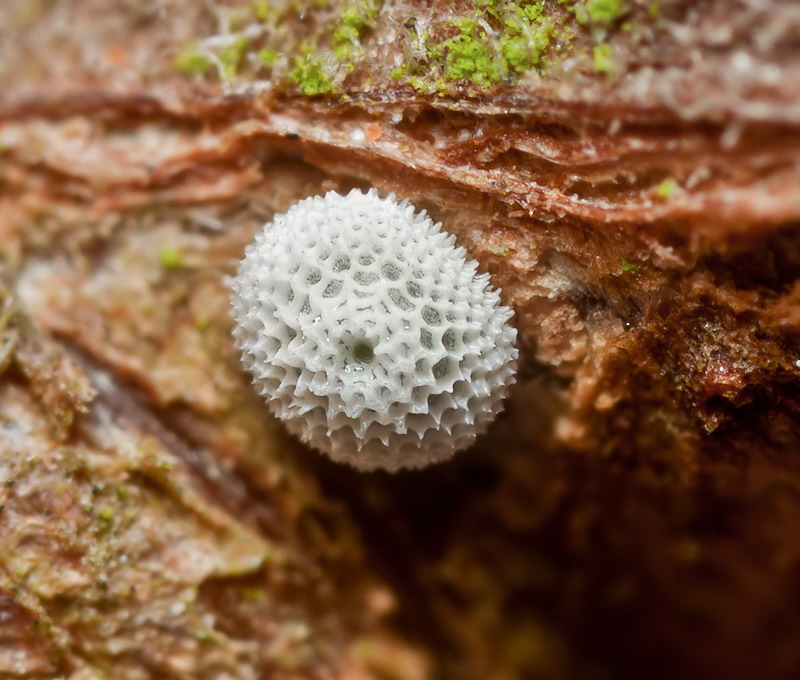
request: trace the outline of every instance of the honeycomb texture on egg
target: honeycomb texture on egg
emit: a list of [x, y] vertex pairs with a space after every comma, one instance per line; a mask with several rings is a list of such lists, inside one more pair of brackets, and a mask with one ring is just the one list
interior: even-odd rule
[[374, 189], [365, 194], [357, 189], [344, 196], [334, 193], [304, 199], [266, 225], [247, 248], [232, 286], [234, 334], [244, 364], [271, 409], [298, 438], [333, 458], [363, 470], [413, 468], [441, 461], [471, 444], [499, 412], [516, 370], [515, 328], [508, 323], [514, 312], [502, 305], [498, 294], [450, 235], [407, 201], [398, 202], [393, 195], [382, 199]]

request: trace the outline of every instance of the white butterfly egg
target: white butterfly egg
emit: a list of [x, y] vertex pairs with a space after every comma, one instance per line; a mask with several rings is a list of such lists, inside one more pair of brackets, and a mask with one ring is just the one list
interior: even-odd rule
[[455, 451], [468, 447], [496, 416], [517, 369], [516, 329], [508, 323], [513, 315], [489, 284], [488, 275], [477, 275], [477, 266], [442, 228], [407, 202], [355, 190], [344, 196], [332, 192], [300, 201], [285, 214], [276, 216], [248, 247], [233, 284], [234, 335], [244, 364], [272, 411], [303, 441], [336, 460], [364, 470], [414, 468], [449, 459]]

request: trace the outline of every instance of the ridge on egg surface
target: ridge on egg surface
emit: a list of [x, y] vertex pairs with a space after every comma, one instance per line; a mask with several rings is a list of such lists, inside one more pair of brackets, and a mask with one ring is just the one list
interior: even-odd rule
[[500, 304], [499, 293], [490, 287], [488, 274], [477, 275], [477, 263], [467, 259], [465, 249], [454, 245], [455, 238], [406, 201], [398, 202], [393, 195], [382, 199], [374, 189], [365, 194], [356, 189], [344, 196], [334, 193], [304, 199], [266, 225], [247, 248], [232, 286], [234, 336], [245, 366], [271, 409], [299, 439], [333, 458], [362, 470], [416, 468], [448, 459], [453, 453], [470, 445], [502, 409], [502, 401], [514, 377], [518, 352], [514, 345], [517, 331], [508, 323], [514, 312]]

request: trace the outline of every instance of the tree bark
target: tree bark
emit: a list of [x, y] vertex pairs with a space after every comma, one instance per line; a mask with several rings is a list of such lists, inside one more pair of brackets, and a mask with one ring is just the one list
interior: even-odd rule
[[[192, 3], [175, 0], [6, 0], [0, 14], [0, 263], [0, 678], [343, 678], [796, 677], [800, 672], [800, 119], [800, 13], [790, 1], [483, 2]], [[270, 217], [305, 196], [372, 186], [410, 200], [442, 222], [501, 289], [520, 333], [521, 371], [506, 412], [473, 449], [424, 472], [364, 475], [335, 465], [286, 436], [248, 384], [231, 342], [226, 281], [253, 235]]]

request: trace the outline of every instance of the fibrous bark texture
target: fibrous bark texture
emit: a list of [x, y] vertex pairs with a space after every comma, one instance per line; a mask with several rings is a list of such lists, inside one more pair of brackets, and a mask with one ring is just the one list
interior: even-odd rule
[[[627, 0], [263, 2], [152, 0], [4, 0], [0, 19], [0, 678], [391, 678], [791, 678], [800, 676], [800, 119], [800, 8], [789, 0]], [[422, 472], [359, 474], [305, 450], [282, 431], [248, 384], [231, 341], [227, 280], [260, 225], [302, 197], [356, 187], [394, 193], [441, 220], [499, 286], [520, 333], [521, 371], [505, 414], [471, 451]]]

